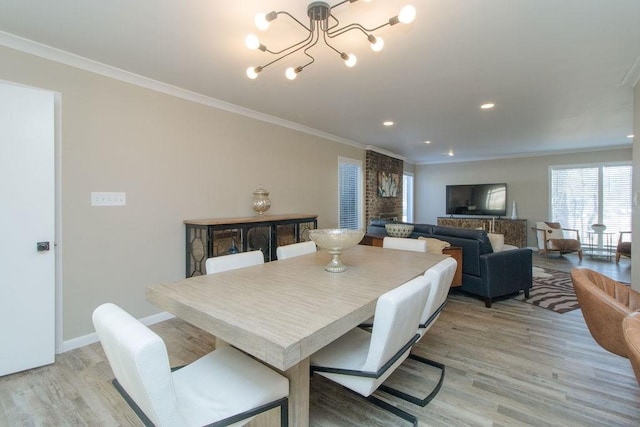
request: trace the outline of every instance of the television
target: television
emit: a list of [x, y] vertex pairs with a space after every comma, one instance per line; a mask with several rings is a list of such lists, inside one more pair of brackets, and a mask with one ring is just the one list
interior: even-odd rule
[[494, 184], [454, 185], [446, 185], [446, 214], [455, 215], [461, 215], [506, 216], [507, 194], [506, 187], [506, 183], [498, 183]]

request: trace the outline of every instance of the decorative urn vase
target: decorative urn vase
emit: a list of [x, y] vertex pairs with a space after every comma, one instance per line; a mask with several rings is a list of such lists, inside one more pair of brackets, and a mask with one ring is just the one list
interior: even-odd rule
[[253, 192], [253, 208], [259, 215], [263, 215], [265, 211], [266, 211], [270, 208], [271, 204], [269, 197], [269, 193], [265, 188], [260, 187]]

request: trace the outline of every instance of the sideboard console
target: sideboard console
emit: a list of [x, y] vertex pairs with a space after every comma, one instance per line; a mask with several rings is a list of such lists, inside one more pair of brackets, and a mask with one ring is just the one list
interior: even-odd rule
[[205, 274], [205, 262], [207, 258], [238, 252], [244, 252], [258, 249], [262, 251], [266, 263], [276, 259], [276, 248], [280, 246], [309, 240], [309, 230], [317, 228], [317, 215], [299, 214], [289, 214], [285, 215], [267, 215], [239, 218], [221, 218], [194, 220], [185, 220], [186, 242], [186, 278]]
[[520, 248], [527, 247], [527, 219], [503, 219], [481, 218], [465, 218], [437, 217], [437, 225], [451, 227], [476, 229], [481, 228], [487, 231], [491, 229], [492, 222], [494, 225], [494, 232], [500, 234], [504, 234], [504, 243], [515, 246]]

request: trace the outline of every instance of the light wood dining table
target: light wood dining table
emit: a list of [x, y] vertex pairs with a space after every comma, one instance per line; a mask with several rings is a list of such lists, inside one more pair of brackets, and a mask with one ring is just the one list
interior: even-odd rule
[[146, 295], [147, 300], [170, 313], [210, 333], [219, 339], [251, 355], [284, 374], [290, 381], [289, 426], [304, 427], [309, 426], [309, 361], [311, 355], [372, 316], [379, 296], [421, 274], [447, 256], [358, 245], [343, 252], [341, 259], [348, 269], [341, 273], [328, 273], [323, 268], [330, 260], [329, 252], [321, 250], [315, 253], [220, 273], [194, 277], [170, 283], [165, 283], [149, 286]]

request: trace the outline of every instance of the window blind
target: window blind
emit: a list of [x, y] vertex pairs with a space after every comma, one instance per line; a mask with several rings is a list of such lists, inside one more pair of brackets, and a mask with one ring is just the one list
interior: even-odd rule
[[565, 228], [578, 229], [583, 240], [591, 230], [591, 225], [595, 223], [601, 223], [607, 226], [606, 232], [617, 233], [621, 231], [627, 231], [631, 229], [631, 178], [632, 168], [631, 164], [619, 165], [598, 164], [600, 165], [551, 167], [551, 218], [553, 222], [558, 222]]
[[339, 161], [339, 228], [361, 229], [361, 202], [361, 163], [355, 160], [340, 158]]

